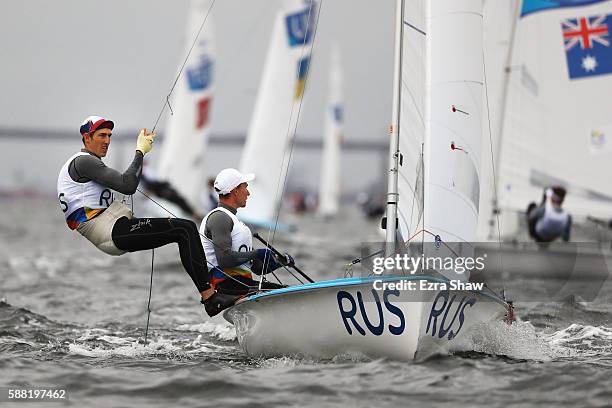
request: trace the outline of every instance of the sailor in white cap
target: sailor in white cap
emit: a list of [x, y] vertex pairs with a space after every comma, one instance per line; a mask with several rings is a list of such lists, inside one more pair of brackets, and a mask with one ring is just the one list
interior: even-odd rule
[[[248, 226], [238, 219], [237, 214], [238, 209], [246, 206], [249, 195], [248, 183], [255, 178], [254, 174], [243, 174], [234, 168], [228, 168], [221, 171], [216, 178], [214, 184], [215, 191], [219, 194], [219, 205], [205, 216], [200, 227], [200, 234], [207, 259], [211, 265], [211, 283], [218, 292], [237, 295], [250, 293], [258, 289], [260, 283], [252, 279], [252, 273], [259, 274], [265, 274], [285, 265], [293, 265], [295, 260], [289, 255], [284, 253], [284, 259], [275, 255], [268, 249], [262, 249], [252, 250], [252, 233]], [[263, 289], [276, 289], [284, 286], [265, 281], [261, 284]]]

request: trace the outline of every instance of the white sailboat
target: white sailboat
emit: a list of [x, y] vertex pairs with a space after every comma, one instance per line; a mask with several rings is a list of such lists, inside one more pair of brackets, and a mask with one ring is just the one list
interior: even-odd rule
[[[612, 215], [612, 186], [607, 179], [612, 158], [612, 120], [610, 116], [608, 93], [612, 89], [611, 58], [612, 1], [586, 2], [567, 2], [566, 7], [560, 7], [553, 1], [540, 11], [531, 13], [532, 5], [542, 8], [541, 3], [527, 1], [522, 3], [515, 1], [515, 26], [509, 37], [508, 77], [504, 79], [507, 90], [501, 97], [502, 101], [493, 129], [499, 138], [499, 149], [496, 153], [498, 173], [497, 187], [498, 195], [497, 207], [501, 212], [500, 226], [501, 236], [515, 237], [520, 235], [521, 221], [528, 203], [532, 201], [539, 202], [544, 187], [552, 185], [564, 185], [568, 191], [563, 207], [572, 215], [575, 223], [584, 223], [587, 217], [591, 216], [608, 220]], [[497, 236], [497, 218], [488, 211], [483, 213], [493, 228], [489, 236]], [[598, 59], [601, 52], [607, 57]]]
[[[405, 0], [397, 2], [395, 48], [394, 101], [387, 219], [400, 221], [397, 231], [389, 222], [388, 245], [393, 246], [398, 236], [401, 247], [415, 234], [442, 247], [446, 242], [457, 241], [469, 251], [469, 242], [475, 235], [478, 210], [480, 146], [482, 111], [482, 0]], [[439, 286], [434, 290], [402, 290], [380, 287], [385, 282], [436, 288], [436, 284], [449, 284], [449, 278], [434, 273], [421, 275], [375, 276], [334, 280], [290, 287], [248, 297], [226, 311], [223, 316], [235, 325], [239, 344], [252, 356], [303, 355], [326, 358], [345, 353], [357, 353], [369, 356], [410, 360], [433, 349], [437, 351], [453, 350], [461, 339], [476, 325], [503, 318], [511, 309], [504, 300], [488, 289], [450, 291]]]
[[295, 0], [284, 0], [275, 20], [258, 94], [240, 163], [240, 168], [243, 172], [256, 174], [256, 179], [249, 183], [249, 189], [252, 193], [248, 207], [241, 211], [240, 218], [251, 225], [267, 227], [275, 225], [275, 215], [281, 203], [286, 164], [289, 154], [288, 150], [297, 125], [298, 115], [298, 105], [302, 95], [310, 61], [312, 39], [317, 13], [317, 3], [313, 1]]
[[325, 217], [334, 216], [338, 211], [340, 192], [341, 146], [342, 142], [344, 106], [342, 96], [342, 74], [340, 64], [340, 55], [336, 45], [332, 49], [330, 62], [329, 91], [327, 105], [325, 111], [325, 125], [321, 172], [320, 180], [319, 201], [318, 213]]
[[[175, 88], [173, 98], [170, 102], [173, 114], [169, 118], [160, 152], [156, 175], [161, 180], [167, 181], [196, 209], [202, 209], [202, 191], [206, 188], [203, 158], [210, 131], [210, 120], [213, 90], [213, 76], [215, 57], [212, 17], [208, 16], [205, 27], [200, 34]], [[185, 45], [184, 56], [189, 51], [202, 23], [202, 18], [210, 8], [211, 0], [192, 0], [185, 32]]]

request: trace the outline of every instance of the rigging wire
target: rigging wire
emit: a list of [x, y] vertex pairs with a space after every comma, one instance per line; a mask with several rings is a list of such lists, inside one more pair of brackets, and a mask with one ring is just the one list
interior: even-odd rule
[[[420, 165], [424, 163], [423, 152], [423, 146], [421, 146], [421, 152], [419, 158], [419, 162], [420, 166], [418, 166], [412, 197], [410, 220], [408, 224], [409, 230], [412, 228], [412, 224], [415, 206], [415, 201], [419, 192], [419, 179], [424, 180], [424, 176], [421, 171], [424, 171], [424, 165]], [[424, 192], [423, 188], [420, 192], [421, 194], [420, 198], [421, 206], [418, 213], [415, 225], [415, 229], [417, 228], [423, 216], [424, 210]], [[398, 207], [398, 211], [400, 214], [402, 213]], [[424, 228], [424, 218], [422, 227]]]
[[154, 267], [154, 249], [152, 249], [151, 265], [150, 286], [148, 302], [147, 307], [147, 319], [145, 333], [145, 337], [144, 344], [147, 345], [148, 334], [150, 317], [151, 310], [150, 308], [152, 292], [153, 277]]
[[216, 0], [212, 0], [212, 2], [208, 9], [204, 18], [189, 50], [178, 73], [170, 90], [166, 97], [165, 101], [160, 111], [151, 132], [154, 132], [167, 106], [168, 106], [172, 115], [172, 109], [170, 103], [170, 98], [181, 76], [184, 69], [193, 50], [202, 31], [210, 13], [214, 5]]
[[[493, 198], [495, 203], [498, 203], [497, 188], [497, 178], [494, 159], [493, 143], [492, 138], [491, 122], [489, 101], [488, 88], [488, 83], [486, 73], [486, 61], [484, 51], [482, 52], [483, 64], [483, 68], [484, 84], [487, 113], [487, 120], [488, 126], [491, 157], [491, 163], [493, 179]], [[501, 234], [499, 210], [495, 209], [497, 229], [498, 234], [497, 239], [500, 251], [500, 267], [503, 274], [504, 268]], [[502, 289], [503, 296], [505, 301], [505, 285]]]
[[[137, 191], [168, 213], [173, 218], [179, 218], [179, 217], [166, 208], [160, 203], [148, 195], [138, 188], [137, 187]], [[246, 287], [250, 287], [242, 282], [236, 279], [232, 276], [228, 274], [220, 268], [217, 268], [222, 273], [228, 278], [233, 280], [238, 283]], [[199, 235], [211, 243], [215, 246], [220, 247], [210, 239], [203, 234], [198, 231]], [[216, 268], [210, 261], [206, 260], [207, 265], [199, 265], [202, 266]], [[220, 248], [224, 251], [232, 250], [227, 248]]]
[[[167, 106], [173, 115], [172, 108], [170, 104], [170, 98], [177, 84], [191, 54], [203, 29], [211, 10], [214, 5], [216, 0], [212, 0], [212, 1], [207, 11], [196, 35], [189, 50], [177, 75], [168, 94], [167, 95], [153, 127], [152, 132], [154, 133], [161, 118]], [[154, 249], [152, 250], [151, 265], [151, 271], [149, 295], [147, 310], [147, 320], [145, 332], [145, 344], [147, 343], [148, 337], [148, 331], [150, 319], [150, 305], [152, 293], [153, 276], [154, 268]], [[132, 212], [134, 208], [132, 194], [130, 197]]]
[[[288, 178], [288, 171], [292, 157], [295, 141], [295, 135], [297, 131], [303, 100], [307, 87], [310, 70], [310, 62], [309, 62], [304, 81], [304, 85], [300, 95], [297, 110], [297, 114], [294, 127], [292, 132], [292, 121], [295, 109], [295, 101], [290, 102], [292, 103], [285, 140], [289, 140], [289, 150], [284, 153], [281, 165], [281, 178], [277, 183], [275, 195], [275, 201], [279, 203], [276, 207], [275, 212], [275, 220], [273, 226], [268, 227], [268, 232], [267, 241], [273, 245], [280, 215], [280, 199], [286, 190]], [[318, 27], [319, 17], [323, 4], [323, 0], [320, 0], [314, 25], [313, 35], [311, 40], [310, 55], [311, 60], [314, 52], [314, 48]], [[310, 1], [305, 32], [309, 33], [310, 29], [312, 8], [316, 1]], [[305, 34], [303, 40], [300, 60], [302, 59], [306, 50], [306, 42], [309, 34]], [[261, 290], [262, 280], [260, 280], [260, 288]], [[279, 190], [282, 182], [282, 188]], [[285, 161], [286, 157], [286, 168], [285, 167]]]
[[[166, 96], [151, 132], [155, 132], [158, 124], [167, 106], [173, 115], [170, 98], [182, 74], [190, 56], [204, 27], [216, 0], [212, 0], [204, 17], [196, 35], [176, 77], [169, 92]], [[148, 304], [147, 309], [147, 321], [145, 333], [145, 345], [148, 339], [148, 331], [150, 319], [150, 305], [152, 293], [153, 276], [154, 268], [154, 251], [153, 249], [151, 261], [151, 273]], [[143, 195], [164, 210], [173, 217], [177, 219], [177, 216], [141, 190], [136, 189]], [[297, 118], [298, 121], [308, 77], [308, 72], [304, 81], [304, 87], [300, 96]], [[231, 276], [219, 268], [217, 268], [228, 278], [248, 288], [249, 286]], [[288, 126], [287, 139], [290, 135], [291, 121], [293, 115], [294, 107], [293, 105]], [[308, 16], [307, 31], [308, 33], [312, 8], [313, 1], [310, 5]], [[277, 209], [276, 219], [274, 227], [275, 234], [279, 215], [279, 209]], [[318, 24], [316, 24], [312, 40], [314, 45]], [[293, 141], [292, 141], [289, 156], [287, 168], [291, 159], [291, 155], [293, 148]], [[301, 282], [286, 266], [282, 266], [296, 279]], [[204, 235], [200, 233], [198, 234], [203, 237], [215, 245], [214, 242]], [[262, 291], [263, 273], [259, 285], [259, 290]], [[283, 192], [286, 186], [286, 176], [283, 183]], [[308, 37], [304, 36], [304, 46]], [[280, 282], [277, 276], [273, 272], [273, 276]], [[131, 197], [132, 209], [133, 211], [133, 197]], [[207, 264], [214, 266], [206, 259]], [[297, 130], [297, 122], [293, 134]], [[277, 198], [278, 196], [278, 184], [277, 186]], [[283, 158], [283, 168], [284, 166], [284, 156]], [[312, 52], [313, 47], [311, 47], [311, 56]], [[273, 233], [272, 240], [275, 238]], [[317, 22], [319, 15], [317, 14]], [[302, 57], [304, 52], [303, 48]]]
[[[136, 190], [145, 197], [163, 210], [173, 218], [180, 218], [149, 195], [147, 194], [139, 188]], [[198, 231], [198, 233], [201, 238], [206, 240], [218, 249], [222, 251], [227, 252], [231, 251], [231, 248], [222, 248], [211, 239], [205, 235]], [[223, 275], [245, 287], [250, 287], [246, 284], [236, 279], [221, 269], [217, 268]], [[302, 283], [291, 271], [290, 269], [283, 265], [283, 268], [288, 272], [300, 282]], [[212, 268], [216, 268], [210, 261], [206, 260], [207, 265], [199, 265], [202, 266], [206, 266]], [[273, 273], [276, 279], [280, 281], [277, 276]]]

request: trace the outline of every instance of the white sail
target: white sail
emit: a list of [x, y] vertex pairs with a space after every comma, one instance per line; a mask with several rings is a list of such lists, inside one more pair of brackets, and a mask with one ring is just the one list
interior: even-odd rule
[[[426, 255], [440, 257], [474, 255], [471, 243], [475, 240], [478, 221], [480, 194], [480, 177], [483, 109], [483, 21], [481, 0], [438, 0], [433, 2], [413, 0], [405, 2], [403, 39], [399, 125], [399, 147], [400, 161], [397, 190], [399, 230], [402, 242], [406, 243], [417, 235], [420, 241], [434, 242], [438, 245], [422, 249]], [[451, 271], [442, 273], [453, 279], [468, 279], [469, 273], [456, 274]], [[466, 243], [449, 246], [441, 243]]]
[[325, 111], [325, 121], [324, 144], [322, 158], [321, 175], [319, 195], [319, 213], [324, 216], [331, 216], [337, 213], [339, 204], [340, 190], [341, 145], [342, 141], [344, 107], [342, 95], [342, 74], [340, 64], [340, 55], [336, 45], [332, 49], [330, 63], [329, 92], [327, 105]]
[[405, 242], [423, 227], [423, 169], [422, 148], [425, 138], [425, 133], [427, 126], [427, 114], [426, 93], [428, 76], [427, 71], [428, 48], [426, 39], [427, 21], [427, 0], [406, 0], [404, 6], [404, 22], [402, 48], [402, 68], [400, 83], [399, 149], [403, 159], [398, 172], [398, 194], [399, 198], [398, 211], [399, 226], [402, 240]]
[[[398, 211], [399, 225], [403, 242], [423, 230], [422, 240], [429, 242], [471, 242], [475, 240], [479, 209], [480, 185], [479, 173], [481, 164], [483, 76], [482, 59], [483, 34], [482, 0], [438, 0], [433, 2], [407, 1], [405, 7], [400, 122], [400, 153], [404, 160], [399, 169], [398, 192]], [[472, 249], [469, 244], [454, 251], [451, 255], [469, 255]]]
[[[600, 42], [607, 43], [608, 56], [612, 37], [607, 26], [607, 34], [598, 36], [587, 33], [580, 34], [580, 18], [593, 28], [612, 22], [612, 2], [608, 1], [589, 6], [555, 9], [523, 16], [518, 22], [512, 65], [505, 121], [502, 134], [498, 191], [502, 213], [506, 215], [501, 222], [502, 234], [513, 234], [518, 226], [517, 219], [522, 216], [528, 203], [532, 201], [540, 202], [544, 186], [555, 184], [564, 185], [568, 191], [563, 207], [577, 220], [589, 215], [608, 219], [612, 214], [612, 185], [608, 177], [612, 153], [612, 123], [609, 98], [612, 82], [612, 73], [602, 74], [596, 70], [605, 68], [602, 64], [590, 65], [582, 60], [577, 61], [577, 72], [570, 72], [571, 53], [585, 51], [585, 59], [597, 56], [597, 47], [606, 47]], [[577, 33], [573, 38], [571, 32]]]
[[473, 242], [475, 238], [479, 207], [482, 123], [483, 89], [483, 67], [482, 63], [483, 31], [482, 0], [438, 0], [431, 3], [431, 21], [429, 33], [430, 49], [431, 85], [430, 130], [426, 133], [425, 154], [425, 228], [446, 242]]
[[[209, 122], [213, 88], [214, 50], [212, 18], [209, 14], [205, 25], [176, 85], [171, 102], [173, 114], [167, 124], [157, 170], [158, 177], [169, 182], [196, 208], [201, 207], [201, 192], [205, 187], [205, 180], [203, 155], [206, 147], [210, 128]], [[185, 35], [185, 46], [181, 61], [190, 49], [210, 5], [210, 0], [192, 0]]]
[[296, 128], [298, 116], [297, 104], [301, 99], [310, 60], [311, 45], [317, 11], [315, 2], [299, 0], [286, 0], [276, 17], [256, 102], [239, 168], [244, 172], [255, 173], [256, 179], [248, 185], [251, 192], [248, 206], [241, 211], [241, 218], [248, 221], [271, 221], [280, 202], [289, 157], [287, 151]]

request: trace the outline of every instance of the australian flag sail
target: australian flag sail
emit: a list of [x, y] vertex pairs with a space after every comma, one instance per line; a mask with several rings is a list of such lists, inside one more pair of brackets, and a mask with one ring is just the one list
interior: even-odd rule
[[608, 74], [612, 74], [612, 52], [610, 30], [612, 26], [612, 15], [595, 15], [597, 16], [580, 17], [563, 20], [561, 24], [569, 75], [570, 79], [575, 79]]
[[552, 9], [568, 7], [574, 7], [585, 6], [598, 3], [601, 3], [610, 0], [524, 0], [522, 5], [521, 12], [521, 17], [536, 12]]

